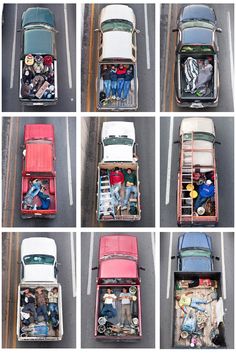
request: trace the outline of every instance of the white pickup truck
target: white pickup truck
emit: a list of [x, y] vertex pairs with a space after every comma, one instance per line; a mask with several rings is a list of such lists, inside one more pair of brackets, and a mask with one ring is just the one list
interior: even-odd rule
[[[102, 161], [98, 163], [97, 198], [97, 221], [136, 221], [141, 219], [139, 183], [139, 167], [137, 161], [134, 124], [132, 122], [114, 121], [103, 123], [101, 140], [102, 138], [103, 156]], [[131, 190], [127, 189], [130, 184]]]
[[[136, 20], [135, 15], [132, 9], [125, 5], [108, 5], [102, 9], [99, 20], [99, 28], [95, 30], [99, 33], [98, 60], [97, 95], [97, 109], [104, 111], [122, 111], [137, 110], [138, 106], [138, 88], [137, 65], [137, 56], [136, 33], [140, 33], [136, 28]], [[128, 76], [124, 72], [117, 81], [115, 75], [111, 78], [105, 78], [105, 72], [106, 70], [110, 71], [114, 65], [114, 72], [118, 70], [120, 65], [123, 65], [124, 71], [131, 72], [130, 82], [124, 84], [128, 87], [123, 86], [123, 84], [120, 80], [124, 79], [128, 81]], [[105, 80], [111, 80], [107, 88]]]
[[[57, 250], [55, 240], [43, 237], [32, 237], [23, 240], [21, 246], [21, 279], [18, 288], [17, 321], [17, 335], [18, 341], [60, 341], [63, 335], [62, 300], [62, 293], [61, 286], [57, 281]], [[43, 296], [45, 300], [45, 306], [40, 305], [40, 298]]]

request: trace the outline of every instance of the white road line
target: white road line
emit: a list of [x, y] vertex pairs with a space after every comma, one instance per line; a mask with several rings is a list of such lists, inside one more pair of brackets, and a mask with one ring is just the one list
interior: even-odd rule
[[229, 51], [229, 56], [230, 64], [231, 76], [230, 74], [231, 86], [232, 92], [234, 92], [234, 63], [233, 54], [232, 39], [231, 22], [230, 17], [230, 13], [231, 12], [227, 11], [227, 21], [228, 29], [227, 34], [228, 32]]
[[155, 258], [155, 233], [153, 232], [151, 232], [151, 239], [152, 247], [152, 251], [154, 266], [154, 272], [156, 271], [155, 266], [156, 263]]
[[87, 295], [90, 295], [91, 293], [91, 289], [92, 273], [92, 266], [93, 256], [94, 240], [94, 232], [91, 232], [90, 239], [90, 243], [89, 258], [88, 273], [87, 290]]
[[168, 205], [170, 200], [170, 191], [171, 173], [172, 154], [173, 141], [173, 137], [174, 119], [172, 115], [170, 118], [170, 120], [169, 137], [168, 156], [167, 168], [166, 187], [166, 193], [165, 204]]
[[146, 57], [147, 65], [147, 69], [150, 70], [150, 54], [149, 37], [149, 32], [148, 21], [147, 8], [147, 4], [144, 4], [144, 11], [145, 27], [145, 33], [146, 49]]
[[70, 234], [70, 238], [71, 256], [71, 263], [72, 283], [73, 297], [76, 297], [76, 274], [75, 257], [74, 240], [73, 232], [71, 232]]
[[12, 52], [11, 68], [10, 77], [10, 89], [14, 88], [13, 87], [14, 76], [15, 68], [15, 58], [16, 42], [17, 24], [17, 14], [18, 6], [19, 5], [15, 4], [15, 11], [14, 28], [14, 33], [13, 37]]
[[66, 47], [67, 61], [68, 79], [69, 88], [71, 89], [72, 87], [72, 77], [71, 60], [70, 47], [69, 42], [69, 38], [68, 23], [67, 6], [67, 4], [64, 4], [64, 13], [65, 27], [65, 31]]
[[67, 161], [68, 179], [68, 183], [69, 201], [71, 207], [73, 204], [73, 198], [72, 181], [71, 163], [70, 145], [69, 130], [69, 124], [68, 117], [66, 117], [66, 132], [67, 150]]
[[224, 236], [222, 231], [221, 234], [221, 254], [222, 270], [222, 286], [223, 298], [225, 301], [227, 297], [226, 294], [226, 277], [225, 264], [224, 247]]
[[166, 299], [169, 299], [170, 290], [171, 278], [171, 262], [172, 250], [173, 234], [171, 231], [170, 236], [169, 246], [168, 261], [168, 265], [167, 282], [167, 288]]

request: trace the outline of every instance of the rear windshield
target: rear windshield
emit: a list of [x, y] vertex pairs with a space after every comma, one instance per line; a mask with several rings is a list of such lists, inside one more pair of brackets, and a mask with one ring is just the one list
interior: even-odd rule
[[113, 145], [125, 145], [132, 146], [133, 144], [133, 140], [129, 138], [125, 137], [108, 137], [103, 140], [104, 146]]
[[53, 265], [54, 263], [54, 257], [49, 255], [27, 255], [29, 256], [24, 256], [23, 260], [24, 260], [25, 265], [41, 264], [41, 265], [45, 264], [46, 265]]
[[214, 51], [212, 47], [207, 45], [184, 45], [181, 49], [181, 53], [201, 53], [214, 54]]
[[[193, 139], [196, 140], [200, 140], [209, 142], [214, 143], [215, 139], [214, 135], [210, 134], [211, 133], [200, 132], [197, 132], [193, 133]], [[186, 133], [188, 134], [184, 134], [183, 142], [190, 141], [192, 138], [192, 134], [190, 133]]]
[[117, 31], [131, 32], [133, 31], [133, 27], [132, 23], [126, 20], [118, 20], [114, 19], [112, 20], [108, 20], [103, 22], [101, 26], [102, 32]]

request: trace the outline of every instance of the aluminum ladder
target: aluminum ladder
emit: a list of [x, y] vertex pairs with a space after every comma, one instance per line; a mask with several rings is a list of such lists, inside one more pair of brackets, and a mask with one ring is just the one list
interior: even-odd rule
[[100, 176], [99, 185], [99, 220], [102, 215], [112, 215], [114, 218], [115, 213], [114, 204], [110, 182], [109, 171], [107, 171], [107, 174]]

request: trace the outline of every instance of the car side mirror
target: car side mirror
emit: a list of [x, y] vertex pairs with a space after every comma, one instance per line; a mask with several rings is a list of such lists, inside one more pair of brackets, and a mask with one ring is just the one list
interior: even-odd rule
[[215, 144], [217, 144], [221, 145], [221, 142], [217, 141], [215, 141]]
[[100, 32], [100, 29], [96, 28], [98, 29], [94, 29], [94, 32]]
[[172, 32], [178, 32], [178, 30], [179, 29], [176, 28], [172, 29]]
[[180, 142], [181, 141], [177, 140], [172, 143], [176, 144], [179, 144]]
[[97, 270], [99, 268], [96, 266], [91, 268], [93, 269], [91, 270]]
[[176, 257], [174, 254], [172, 257], [171, 255], [171, 260], [175, 259]]
[[221, 33], [222, 33], [222, 29], [221, 28], [217, 28], [216, 31], [216, 32]]
[[220, 257], [216, 256], [215, 257], [215, 258], [218, 262], [220, 259]]
[[133, 30], [138, 34], [140, 33], [140, 30], [138, 29]]
[[139, 269], [145, 271], [146, 271], [146, 268], [145, 268], [141, 266], [140, 265]]

